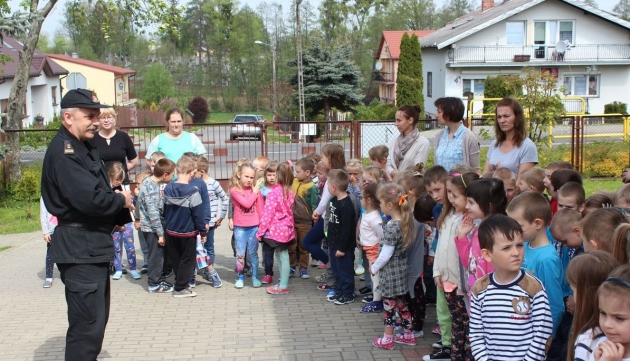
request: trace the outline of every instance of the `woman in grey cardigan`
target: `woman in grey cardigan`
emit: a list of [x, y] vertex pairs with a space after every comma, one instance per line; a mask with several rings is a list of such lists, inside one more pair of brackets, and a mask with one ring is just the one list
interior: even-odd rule
[[395, 125], [401, 133], [392, 143], [386, 165], [386, 171], [392, 178], [399, 172], [415, 166], [416, 164], [421, 163], [426, 164], [430, 149], [430, 143], [426, 137], [420, 135], [417, 126], [421, 110], [419, 106], [406, 105], [399, 108], [396, 114]]
[[480, 170], [480, 145], [478, 140], [474, 133], [464, 126], [462, 121], [465, 109], [461, 99], [453, 97], [445, 97], [437, 99], [434, 103], [437, 109], [437, 116], [438, 124], [446, 126], [435, 135], [435, 164], [450, 170], [456, 165], [461, 164], [472, 167], [478, 174]]

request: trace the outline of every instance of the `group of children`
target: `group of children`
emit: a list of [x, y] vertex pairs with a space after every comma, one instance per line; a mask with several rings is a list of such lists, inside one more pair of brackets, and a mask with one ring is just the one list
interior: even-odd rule
[[[553, 162], [544, 169], [533, 167], [522, 172], [519, 177], [503, 167], [481, 177], [466, 165], [447, 170], [437, 164], [424, 172], [422, 163], [391, 177], [383, 171], [388, 150], [384, 145], [369, 150], [372, 164], [365, 167], [357, 159], [346, 162], [344, 148], [338, 144], [326, 144], [319, 154], [311, 154], [295, 162], [269, 162], [268, 158], [242, 159], [236, 164], [227, 195], [217, 181], [208, 176], [208, 160], [186, 153], [176, 164], [157, 153], [152, 154], [151, 172], [137, 174], [136, 228], [139, 235], [150, 292], [173, 292], [174, 297], [192, 297], [198, 269], [215, 288], [223, 285], [214, 266], [214, 231], [227, 215], [233, 238], [236, 277], [235, 288], [244, 288], [246, 274], [251, 276], [252, 288], [268, 284], [267, 292], [276, 295], [288, 293], [291, 276], [308, 277], [309, 254], [326, 273], [317, 279], [328, 300], [339, 306], [352, 303], [357, 295], [364, 295], [362, 313], [384, 312], [384, 334], [373, 341], [375, 348], [394, 349], [395, 343], [413, 345], [422, 336], [427, 303], [436, 303], [437, 324], [431, 331], [441, 337], [425, 360], [492, 360], [507, 359], [546, 360], [630, 360], [630, 240], [630, 185], [624, 185], [615, 193], [599, 192], [586, 199], [581, 176], [566, 162]], [[131, 276], [138, 279], [132, 242], [124, 241], [127, 226], [116, 230], [124, 233], [117, 241], [114, 279], [121, 273], [121, 240], [126, 246]], [[357, 291], [355, 285], [355, 256], [365, 271], [366, 286]], [[259, 277], [258, 245], [262, 244], [263, 277]], [[171, 270], [175, 272], [175, 285], [165, 281]], [[274, 285], [274, 255], [280, 275]], [[48, 217], [45, 233], [52, 233], [52, 219]], [[111, 172], [112, 187], [120, 180]]]

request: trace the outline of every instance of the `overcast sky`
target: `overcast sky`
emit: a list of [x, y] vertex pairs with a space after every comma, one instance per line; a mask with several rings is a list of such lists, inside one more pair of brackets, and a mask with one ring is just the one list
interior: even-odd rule
[[[46, 19], [43, 25], [42, 33], [50, 37], [52, 36], [56, 29], [60, 27], [63, 20], [63, 10], [66, 3], [70, 0], [59, 0], [52, 11]], [[270, 3], [275, 2], [281, 3], [286, 10], [291, 5], [292, 1], [288, 0], [241, 0], [239, 4], [247, 4], [254, 9], [261, 3], [264, 2]], [[604, 10], [610, 11], [619, 0], [596, 0], [600, 8]], [[12, 11], [18, 10], [20, 0], [9, 0], [9, 5]], [[307, 0], [312, 4], [314, 8], [317, 8], [321, 2], [321, 0]], [[439, 8], [447, 0], [433, 0]], [[474, 0], [474, 3], [480, 3], [482, 0]], [[42, 1], [39, 5], [46, 2]], [[185, 2], [188, 0], [184, 0], [181, 2]]]

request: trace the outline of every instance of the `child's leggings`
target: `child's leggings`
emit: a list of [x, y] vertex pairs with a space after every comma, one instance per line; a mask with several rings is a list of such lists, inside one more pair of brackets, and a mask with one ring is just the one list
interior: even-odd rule
[[412, 319], [409, 310], [407, 302], [404, 296], [397, 296], [394, 298], [389, 298], [383, 297], [384, 319], [384, 323], [385, 327], [395, 327], [395, 318], [397, 314], [400, 318], [401, 326], [404, 328], [405, 332], [410, 332]]
[[125, 225], [123, 231], [113, 233], [114, 251], [115, 251], [114, 258], [114, 265], [116, 271], [122, 271], [122, 247], [123, 241], [127, 257], [128, 264], [130, 270], [136, 270], [136, 261], [132, 223], [130, 222]]
[[442, 343], [444, 347], [451, 347], [451, 331], [452, 323], [451, 314], [448, 307], [445, 295], [444, 290], [436, 286], [437, 292], [436, 303], [436, 307], [437, 319], [439, 323], [441, 331], [441, 337]]
[[423, 277], [418, 277], [414, 285], [414, 298], [411, 298], [411, 293], [407, 294], [409, 306], [411, 312], [412, 318], [412, 329], [415, 331], [422, 331], [424, 324], [424, 320], [426, 316], [426, 304], [424, 291], [423, 284]]
[[236, 262], [237, 269], [242, 270], [245, 265], [245, 258], [246, 250], [251, 262], [251, 269], [252, 279], [258, 279], [258, 267], [259, 263], [258, 254], [258, 241], [256, 238], [256, 233], [258, 229], [258, 226], [245, 227], [235, 226], [234, 229], [234, 233], [236, 249]]
[[45, 263], [45, 267], [46, 278], [53, 278], [53, 274], [54, 262], [52, 261], [51, 254], [52, 253], [51, 248], [51, 243], [46, 243], [47, 247]]
[[457, 288], [451, 292], [445, 292], [445, 295], [450, 313], [452, 318], [451, 341], [451, 360], [464, 361], [474, 361], [471, 352], [468, 334], [469, 328], [469, 317], [463, 295], [457, 295]]

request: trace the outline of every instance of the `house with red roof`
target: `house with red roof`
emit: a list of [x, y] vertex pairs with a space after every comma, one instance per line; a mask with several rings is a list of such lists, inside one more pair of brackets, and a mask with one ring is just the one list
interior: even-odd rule
[[432, 30], [420, 30], [416, 31], [383, 31], [375, 57], [376, 61], [373, 76], [373, 81], [379, 85], [379, 96], [382, 103], [395, 104], [396, 94], [396, 78], [400, 54], [400, 46], [403, 34], [415, 34], [419, 39], [432, 33]]
[[73, 52], [72, 56], [56, 54], [46, 54], [51, 58], [68, 70], [70, 73], [62, 81], [63, 91], [62, 95], [69, 90], [79, 88], [84, 88], [89, 89], [95, 92], [101, 103], [119, 106], [125, 106], [133, 104], [136, 100], [130, 90], [136, 71], [134, 70], [111, 65], [79, 58], [77, 54]]
[[[54, 115], [60, 112], [59, 104], [61, 100], [61, 87], [60, 78], [68, 74], [66, 69], [40, 51], [36, 49], [33, 56], [29, 72], [26, 97], [24, 105], [22, 127], [27, 127], [36, 123], [44, 124], [52, 121]], [[11, 59], [0, 65], [0, 101], [0, 108], [3, 113], [7, 111], [11, 86], [16, 73], [19, 61], [19, 52], [25, 45], [17, 39], [4, 35], [0, 47], [0, 54], [7, 56]]]

